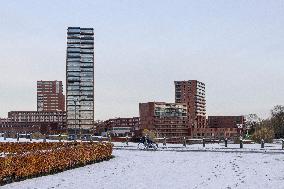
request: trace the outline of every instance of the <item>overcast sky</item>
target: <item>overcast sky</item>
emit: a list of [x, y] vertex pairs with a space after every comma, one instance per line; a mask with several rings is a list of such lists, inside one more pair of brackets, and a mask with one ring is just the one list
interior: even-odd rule
[[184, 0], [171, 1], [161, 0], [136, 0], [66, 1], [37, 1], [20, 0], [10, 1], [0, 0], [0, 117], [7, 117], [7, 111], [26, 110], [36, 110], [36, 80], [62, 80], [65, 88], [66, 28], [70, 26], [93, 27], [95, 32], [95, 119], [105, 119], [115, 117], [137, 116], [139, 112], [138, 107], [138, 102], [157, 101], [174, 102], [174, 80], [200, 80], [206, 84], [207, 115], [237, 115], [255, 113], [265, 118], [269, 115], [269, 110], [275, 105], [284, 103], [284, 1], [250, 0], [222, 0], [199, 0], [194, 1]]

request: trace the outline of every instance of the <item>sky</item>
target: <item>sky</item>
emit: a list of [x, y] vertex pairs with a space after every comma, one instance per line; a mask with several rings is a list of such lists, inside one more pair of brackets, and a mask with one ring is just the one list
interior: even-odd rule
[[198, 1], [182, 0], [99, 0], [72, 0], [50, 1], [14, 0], [8, 1], [0, 0], [0, 117], [7, 117], [7, 111], [36, 110], [36, 80], [62, 80], [65, 85], [66, 34], [68, 26], [93, 27], [95, 34], [95, 119], [105, 119], [117, 117], [130, 117], [139, 115], [139, 102], [158, 101], [174, 102], [174, 80], [199, 80], [206, 84], [207, 115], [243, 115], [255, 113], [264, 118], [268, 117], [273, 106], [284, 103], [284, 1], [276, 0], [272, 1], [262, 0], [202, 0]]

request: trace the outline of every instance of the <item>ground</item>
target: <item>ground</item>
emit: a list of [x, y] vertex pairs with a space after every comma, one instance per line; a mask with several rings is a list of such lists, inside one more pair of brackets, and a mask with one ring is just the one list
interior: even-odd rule
[[133, 149], [131, 150], [114, 150], [113, 154], [115, 157], [111, 160], [63, 172], [58, 174], [31, 179], [6, 185], [0, 188], [7, 189], [14, 189], [19, 188], [24, 189], [45, 188], [64, 188], [72, 189], [83, 188], [110, 189], [114, 188], [118, 189], [133, 188], [145, 189], [152, 188], [174, 189], [197, 188], [207, 188], [217, 189], [222, 188], [226, 189], [233, 188], [259, 189], [263, 188], [280, 189], [284, 189], [284, 154], [260, 151], [258, 153], [245, 151], [235, 152], [232, 149], [227, 152], [223, 152], [211, 150], [205, 151], [177, 151], [173, 150], [165, 151], [138, 151]]

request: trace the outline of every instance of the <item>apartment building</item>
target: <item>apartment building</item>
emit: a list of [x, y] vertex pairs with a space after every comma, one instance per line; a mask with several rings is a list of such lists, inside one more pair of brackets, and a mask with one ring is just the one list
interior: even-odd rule
[[67, 32], [67, 45], [66, 68], [66, 83], [67, 87], [66, 92], [66, 100], [67, 122], [68, 128], [71, 130], [87, 130], [93, 127], [94, 121], [94, 32], [92, 28], [68, 27]]
[[46, 112], [42, 111], [10, 111], [12, 112], [8, 112], [8, 118], [0, 120], [0, 132], [17, 133], [30, 133], [39, 132], [43, 134], [60, 133], [66, 132], [66, 112], [64, 111], [50, 111]]
[[205, 89], [205, 84], [199, 81], [195, 80], [190, 80], [186, 81], [175, 81], [175, 102], [178, 103], [185, 103], [187, 106], [187, 110], [190, 127], [195, 128], [201, 128], [206, 127], [206, 110]]
[[100, 134], [105, 135], [103, 136], [107, 135], [107, 133], [111, 134], [112, 136], [116, 136], [120, 137], [125, 136], [133, 136], [135, 131], [139, 130], [140, 126], [140, 119], [139, 117], [123, 118], [119, 118], [121, 117], [117, 118], [109, 119], [100, 124], [98, 124], [102, 127], [98, 128], [100, 130]]
[[245, 120], [244, 116], [208, 116], [208, 127], [213, 128], [236, 128], [244, 126]]
[[142, 130], [146, 129], [151, 131], [155, 133], [156, 137], [177, 138], [190, 136], [190, 132], [188, 124], [188, 117], [187, 119], [188, 112], [186, 104], [182, 103], [177, 103], [155, 102], [149, 102], [145, 103], [139, 103], [140, 125], [140, 129]]
[[65, 97], [63, 94], [63, 88], [62, 81], [44, 81], [40, 80], [42, 81], [37, 81], [37, 111], [65, 111]]

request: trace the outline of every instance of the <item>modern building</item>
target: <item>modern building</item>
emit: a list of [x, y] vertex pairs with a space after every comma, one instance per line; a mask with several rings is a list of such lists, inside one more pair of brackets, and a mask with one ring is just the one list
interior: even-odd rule
[[188, 112], [186, 104], [182, 103], [177, 103], [155, 102], [150, 102], [146, 103], [139, 103], [140, 123], [140, 129], [142, 130], [146, 129], [151, 131], [155, 133], [156, 137], [165, 137], [170, 139], [177, 138], [186, 137], [190, 135], [189, 130], [187, 114]]
[[206, 127], [204, 128], [194, 128], [191, 130], [192, 138], [197, 138], [202, 139], [200, 138], [213, 139], [226, 139], [224, 138], [230, 139], [234, 139], [240, 136], [240, 130], [237, 128], [210, 128]]
[[105, 123], [99, 125], [102, 127], [98, 128], [99, 130], [100, 128], [100, 134], [104, 136], [108, 135], [106, 134], [108, 133], [112, 135], [113, 136], [133, 136], [135, 131], [139, 130], [140, 126], [140, 118], [138, 117], [133, 117], [129, 118], [119, 118], [109, 119], [103, 122]]
[[189, 122], [191, 128], [201, 128], [206, 127], [206, 110], [205, 89], [205, 84], [199, 81], [195, 80], [190, 80], [186, 81], [175, 81], [175, 102], [178, 103], [185, 103], [187, 106], [187, 110]]
[[245, 122], [245, 120], [244, 116], [208, 116], [208, 127], [213, 128], [239, 128], [243, 126]]
[[65, 98], [63, 94], [63, 88], [62, 81], [37, 81], [37, 111], [65, 111]]
[[92, 28], [68, 27], [67, 32], [67, 46], [66, 69], [66, 102], [67, 120], [68, 130], [87, 130], [92, 128], [94, 123], [94, 32]]
[[30, 133], [39, 132], [43, 134], [56, 134], [66, 132], [66, 112], [64, 111], [47, 111], [49, 112], [41, 111], [10, 111], [12, 112], [8, 112], [8, 118], [6, 119], [1, 119], [0, 122], [0, 132], [17, 133]]
[[202, 128], [192, 128], [191, 132], [192, 136], [192, 138], [196, 138], [225, 139], [223, 138], [233, 139], [238, 138], [243, 132], [243, 128], [241, 127], [245, 124], [245, 120], [244, 116], [208, 116], [207, 124], [208, 124], [206, 127]]

